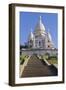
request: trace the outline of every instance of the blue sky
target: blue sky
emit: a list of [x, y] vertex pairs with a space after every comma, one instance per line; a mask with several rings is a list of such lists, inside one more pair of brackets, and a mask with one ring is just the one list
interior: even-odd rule
[[50, 35], [51, 34], [54, 45], [57, 49], [58, 45], [58, 17], [57, 13], [43, 13], [29, 12], [20, 12], [20, 44], [23, 45], [24, 45], [24, 43], [28, 40], [28, 36], [31, 30], [32, 27], [32, 33], [34, 31], [37, 23], [39, 19], [39, 15], [40, 16], [42, 17], [42, 21], [46, 29], [46, 33], [47, 32], [49, 28]]

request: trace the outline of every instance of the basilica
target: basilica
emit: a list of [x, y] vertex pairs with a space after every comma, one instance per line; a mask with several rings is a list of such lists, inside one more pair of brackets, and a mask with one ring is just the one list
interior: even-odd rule
[[42, 21], [42, 17], [40, 16], [37, 24], [36, 25], [34, 32], [31, 31], [28, 37], [27, 44], [29, 47], [30, 48], [34, 48], [47, 49], [54, 49], [54, 46], [51, 35], [49, 31], [47, 32], [45, 27]]

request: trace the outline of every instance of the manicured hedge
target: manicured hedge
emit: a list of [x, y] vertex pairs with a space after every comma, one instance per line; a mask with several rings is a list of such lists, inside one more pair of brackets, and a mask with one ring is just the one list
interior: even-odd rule
[[49, 56], [48, 59], [57, 59], [57, 56]]

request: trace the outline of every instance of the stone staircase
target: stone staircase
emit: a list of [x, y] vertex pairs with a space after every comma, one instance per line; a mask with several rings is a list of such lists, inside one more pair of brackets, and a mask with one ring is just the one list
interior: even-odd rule
[[28, 61], [26, 66], [25, 66], [23, 71], [21, 77], [32, 77], [45, 76], [52, 76], [53, 75], [52, 70], [52, 68], [50, 71], [50, 69], [46, 63], [38, 58], [36, 55], [32, 55]]

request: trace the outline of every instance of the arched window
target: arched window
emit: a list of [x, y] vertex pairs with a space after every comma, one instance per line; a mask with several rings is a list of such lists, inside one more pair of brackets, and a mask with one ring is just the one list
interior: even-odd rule
[[50, 42], [50, 40], [47, 41]]
[[35, 41], [35, 45], [37, 48], [38, 44], [37, 46], [38, 43], [38, 40]]
[[48, 49], [50, 47], [48, 44]]
[[39, 46], [41, 46], [41, 41], [39, 41]]

